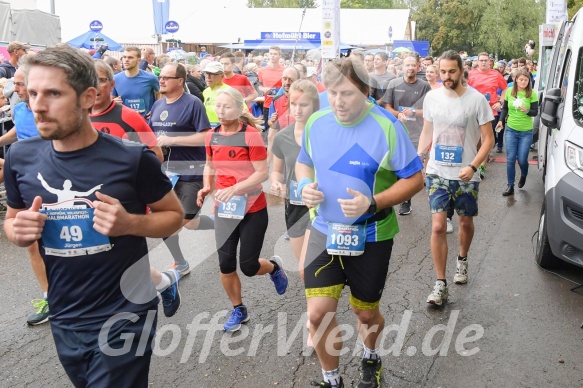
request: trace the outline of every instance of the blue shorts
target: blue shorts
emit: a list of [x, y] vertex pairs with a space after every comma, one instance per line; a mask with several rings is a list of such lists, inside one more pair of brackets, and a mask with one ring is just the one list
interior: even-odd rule
[[426, 179], [426, 187], [429, 198], [429, 204], [432, 213], [446, 212], [450, 205], [450, 199], [454, 204], [454, 208], [459, 216], [473, 217], [478, 215], [478, 202], [479, 182], [466, 182], [458, 180], [450, 180], [431, 174], [427, 174]]
[[[153, 343], [157, 321], [157, 312], [150, 317], [145, 313], [135, 314], [138, 318], [135, 322], [130, 321], [130, 316], [120, 317], [107, 331], [103, 328], [92, 330], [79, 330], [62, 328], [51, 323], [51, 328], [58, 356], [65, 371], [75, 387], [84, 387], [89, 386], [98, 388], [114, 387], [112, 386], [125, 387], [148, 388], [148, 377]], [[100, 339], [107, 339], [108, 350], [104, 351]]]

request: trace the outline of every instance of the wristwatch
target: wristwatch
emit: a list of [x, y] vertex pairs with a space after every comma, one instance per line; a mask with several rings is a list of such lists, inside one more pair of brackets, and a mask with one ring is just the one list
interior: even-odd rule
[[377, 206], [376, 202], [374, 198], [374, 196], [372, 196], [371, 199], [371, 201], [368, 209], [366, 213], [367, 214], [375, 214], [377, 211]]
[[413, 116], [416, 116], [416, 110], [417, 109], [413, 108], [412, 109]]

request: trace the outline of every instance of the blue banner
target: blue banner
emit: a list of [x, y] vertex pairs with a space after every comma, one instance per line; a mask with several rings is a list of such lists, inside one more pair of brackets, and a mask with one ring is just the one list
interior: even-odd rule
[[166, 33], [165, 28], [166, 23], [169, 21], [169, 12], [170, 0], [152, 0], [153, 4], [153, 13], [154, 17], [155, 33], [160, 35]]
[[263, 40], [267, 39], [290, 40], [294, 40], [298, 39], [300, 40], [317, 41], [319, 44], [320, 38], [320, 32], [261, 32], [261, 39]]

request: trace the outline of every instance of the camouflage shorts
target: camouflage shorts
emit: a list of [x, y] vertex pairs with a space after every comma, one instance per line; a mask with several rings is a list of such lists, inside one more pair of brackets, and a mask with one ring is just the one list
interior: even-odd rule
[[438, 213], [447, 211], [451, 203], [459, 216], [465, 216], [472, 217], [478, 215], [478, 202], [479, 182], [466, 182], [458, 180], [449, 180], [429, 173], [426, 177], [426, 187], [429, 198], [430, 209], [432, 213]]

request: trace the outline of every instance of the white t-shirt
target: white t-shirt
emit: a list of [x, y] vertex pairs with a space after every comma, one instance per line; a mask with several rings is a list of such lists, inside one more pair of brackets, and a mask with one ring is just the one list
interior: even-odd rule
[[[450, 97], [445, 94], [446, 88], [442, 87], [428, 92], [425, 98], [423, 106], [423, 116], [425, 120], [433, 123], [433, 135], [429, 161], [426, 170], [427, 174], [434, 174], [449, 180], [459, 180], [459, 171], [472, 162], [477, 153], [477, 145], [481, 136], [480, 126], [492, 121], [494, 117], [487, 101], [482, 94], [473, 89], [468, 88], [461, 97]], [[470, 181], [480, 181], [479, 174], [475, 173]]]

